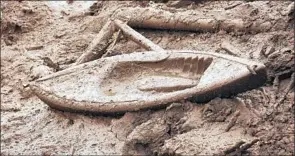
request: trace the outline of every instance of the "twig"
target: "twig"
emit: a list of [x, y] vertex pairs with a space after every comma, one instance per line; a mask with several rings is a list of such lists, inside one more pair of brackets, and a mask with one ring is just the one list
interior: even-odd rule
[[265, 92], [265, 88], [261, 88], [262, 90], [263, 99], [264, 103], [264, 107], [267, 107], [265, 106], [269, 105], [270, 100], [268, 96], [267, 95], [266, 90]]
[[238, 142], [233, 146], [224, 150], [225, 151], [221, 152], [222, 153], [217, 155], [221, 155], [228, 155], [226, 154], [238, 155], [242, 153], [244, 151], [245, 151], [251, 147], [256, 143], [260, 140], [259, 139], [255, 139], [249, 143], [245, 144], [245, 142], [244, 141], [240, 141]]
[[[279, 76], [276, 76], [273, 82], [274, 95], [275, 94], [276, 96], [279, 90], [280, 81], [279, 80]], [[275, 96], [275, 98], [276, 98], [276, 97]]]
[[228, 53], [232, 55], [237, 56], [242, 52], [227, 41], [225, 41], [221, 43], [220, 47], [226, 51]]
[[114, 40], [111, 46], [110, 47], [111, 51], [113, 49], [115, 45], [118, 41], [122, 33], [122, 30], [119, 30], [116, 35]]
[[252, 104], [252, 101], [250, 99], [246, 99], [245, 103], [244, 100], [243, 100], [239, 98], [237, 98], [239, 102], [241, 102], [250, 112], [254, 114], [258, 117], [260, 117], [259, 113], [257, 113]]
[[87, 49], [86, 52], [81, 55], [74, 64], [75, 65], [81, 64], [82, 63], [91, 61], [99, 58], [105, 53], [107, 48], [111, 43], [112, 36], [114, 32], [115, 31], [113, 22], [110, 19], [103, 27], [98, 34], [90, 44]]
[[291, 79], [288, 85], [284, 91], [283, 94], [278, 101], [274, 104], [274, 108], [276, 109], [285, 99], [287, 95], [294, 86], [295, 73], [292, 73], [291, 78]]
[[44, 48], [44, 46], [42, 45], [35, 45], [37, 46], [26, 47], [25, 49], [28, 51], [34, 50], [38, 50]]
[[251, 147], [256, 143], [260, 140], [259, 139], [255, 139], [249, 143], [243, 145], [240, 149], [236, 151], [236, 154], [240, 154], [241, 152], [245, 151]]
[[165, 51], [161, 47], [157, 45], [136, 31], [120, 20], [114, 20], [115, 26], [120, 29], [121, 29], [124, 35], [132, 40], [141, 46], [148, 50], [159, 51]]
[[274, 52], [275, 50], [273, 46], [268, 46], [263, 54], [268, 57], [268, 56]]
[[2, 107], [1, 105], [2, 108], [0, 108], [1, 113], [2, 112], [17, 112], [21, 110], [22, 109], [17, 107], [7, 108], [3, 108], [3, 105]]
[[223, 151], [221, 155], [225, 155], [233, 152], [240, 148], [240, 146], [244, 144], [246, 142], [242, 141], [237, 142], [234, 146], [233, 146], [229, 148], [227, 148], [227, 149]]
[[111, 52], [113, 51], [114, 47], [119, 40], [121, 36], [122, 32], [121, 28], [118, 32], [117, 30], [117, 34], [116, 32], [115, 35], [114, 39], [112, 43], [109, 47], [107, 51], [102, 57], [107, 57], [110, 53]]
[[234, 4], [224, 8], [226, 10], [232, 9], [242, 4], [241, 2]]
[[231, 120], [225, 130], [225, 132], [228, 132], [235, 124], [240, 114], [240, 111], [237, 111], [233, 116], [231, 119]]

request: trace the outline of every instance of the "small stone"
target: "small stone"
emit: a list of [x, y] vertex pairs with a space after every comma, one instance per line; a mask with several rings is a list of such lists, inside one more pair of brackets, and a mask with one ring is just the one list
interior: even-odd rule
[[28, 14], [32, 14], [33, 12], [33, 10], [29, 7], [23, 7], [22, 10], [23, 13]]
[[69, 119], [67, 124], [69, 125], [73, 125], [74, 124], [74, 120], [73, 119]]
[[268, 46], [265, 51], [264, 54], [266, 56], [267, 56], [274, 52], [275, 50], [276, 49], [272, 46]]
[[56, 71], [60, 70], [59, 69], [59, 65], [58, 64], [53, 62], [49, 57], [46, 57], [42, 58], [44, 62], [42, 63], [45, 65], [49, 67], [54, 69]]
[[34, 79], [43, 77], [52, 73], [53, 73], [53, 69], [47, 66], [43, 65], [39, 65], [39, 66], [33, 68], [31, 72], [31, 77]]

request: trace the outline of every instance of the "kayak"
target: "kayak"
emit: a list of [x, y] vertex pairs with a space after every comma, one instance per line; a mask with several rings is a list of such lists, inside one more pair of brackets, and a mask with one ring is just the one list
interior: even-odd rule
[[44, 102], [51, 107], [59, 110], [75, 112], [110, 113], [133, 111], [150, 108], [163, 107], [170, 103], [186, 99], [199, 103], [207, 102], [216, 97], [229, 97], [248, 90], [256, 88], [262, 85], [266, 82], [266, 67], [261, 63], [246, 59], [223, 54], [188, 50], [168, 50], [166, 51], [156, 51], [138, 52], [103, 58], [71, 67], [61, 71], [48, 75], [30, 83], [30, 87], [34, 94]]

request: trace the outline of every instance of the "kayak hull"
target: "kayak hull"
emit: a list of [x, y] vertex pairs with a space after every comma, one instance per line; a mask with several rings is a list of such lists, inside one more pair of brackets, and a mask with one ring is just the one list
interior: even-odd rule
[[53, 108], [66, 111], [79, 112], [108, 113], [113, 113], [139, 110], [164, 106], [172, 102], [188, 99], [198, 103], [206, 102], [216, 97], [228, 97], [252, 89], [256, 88], [264, 84], [266, 80], [266, 70], [263, 64], [249, 60], [222, 54], [184, 50], [171, 50], [164, 52], [157, 52], [153, 51], [128, 54], [114, 56], [93, 61], [69, 68], [65, 70], [44, 77], [30, 84], [32, 91], [45, 103]]

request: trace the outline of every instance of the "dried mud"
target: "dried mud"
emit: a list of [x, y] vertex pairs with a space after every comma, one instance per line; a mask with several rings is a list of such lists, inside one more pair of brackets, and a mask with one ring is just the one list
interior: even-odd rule
[[[275, 108], [275, 103], [283, 94], [290, 81], [290, 77], [294, 70], [294, 33], [293, 26], [294, 18], [290, 12], [291, 1], [278, 2], [272, 1], [245, 1], [201, 2], [190, 4], [163, 1], [157, 3], [145, 1], [141, 2], [115, 1], [99, 1], [90, 7], [89, 3], [80, 8], [90, 8], [90, 10], [76, 10], [83, 2], [75, 2], [69, 5], [65, 2], [57, 2], [63, 7], [58, 7], [52, 2], [33, 2], [3, 1], [1, 5], [1, 133], [1, 155], [14, 155], [18, 154], [31, 155], [78, 155], [110, 155], [133, 154], [176, 155], [250, 154], [255, 155], [294, 155], [294, 89], [286, 94], [286, 98]], [[248, 21], [268, 21], [272, 24], [260, 32], [240, 32], [233, 29], [204, 32], [137, 29], [140, 33], [164, 49], [189, 49], [222, 53], [228, 53], [220, 46], [225, 40], [236, 48], [237, 56], [261, 61], [267, 66], [269, 82], [259, 88], [248, 91], [226, 99], [217, 98], [205, 104], [198, 104], [183, 100], [161, 109], [140, 111], [110, 116], [71, 113], [58, 111], [50, 108], [33, 95], [28, 88], [28, 82], [65, 68], [71, 65], [82, 54], [105, 23], [118, 9], [128, 9], [128, 7], [148, 7], [173, 12], [188, 12], [199, 11], [203, 16], [239, 18]], [[113, 50], [112, 55], [137, 51], [145, 51], [140, 46], [122, 37]]]

